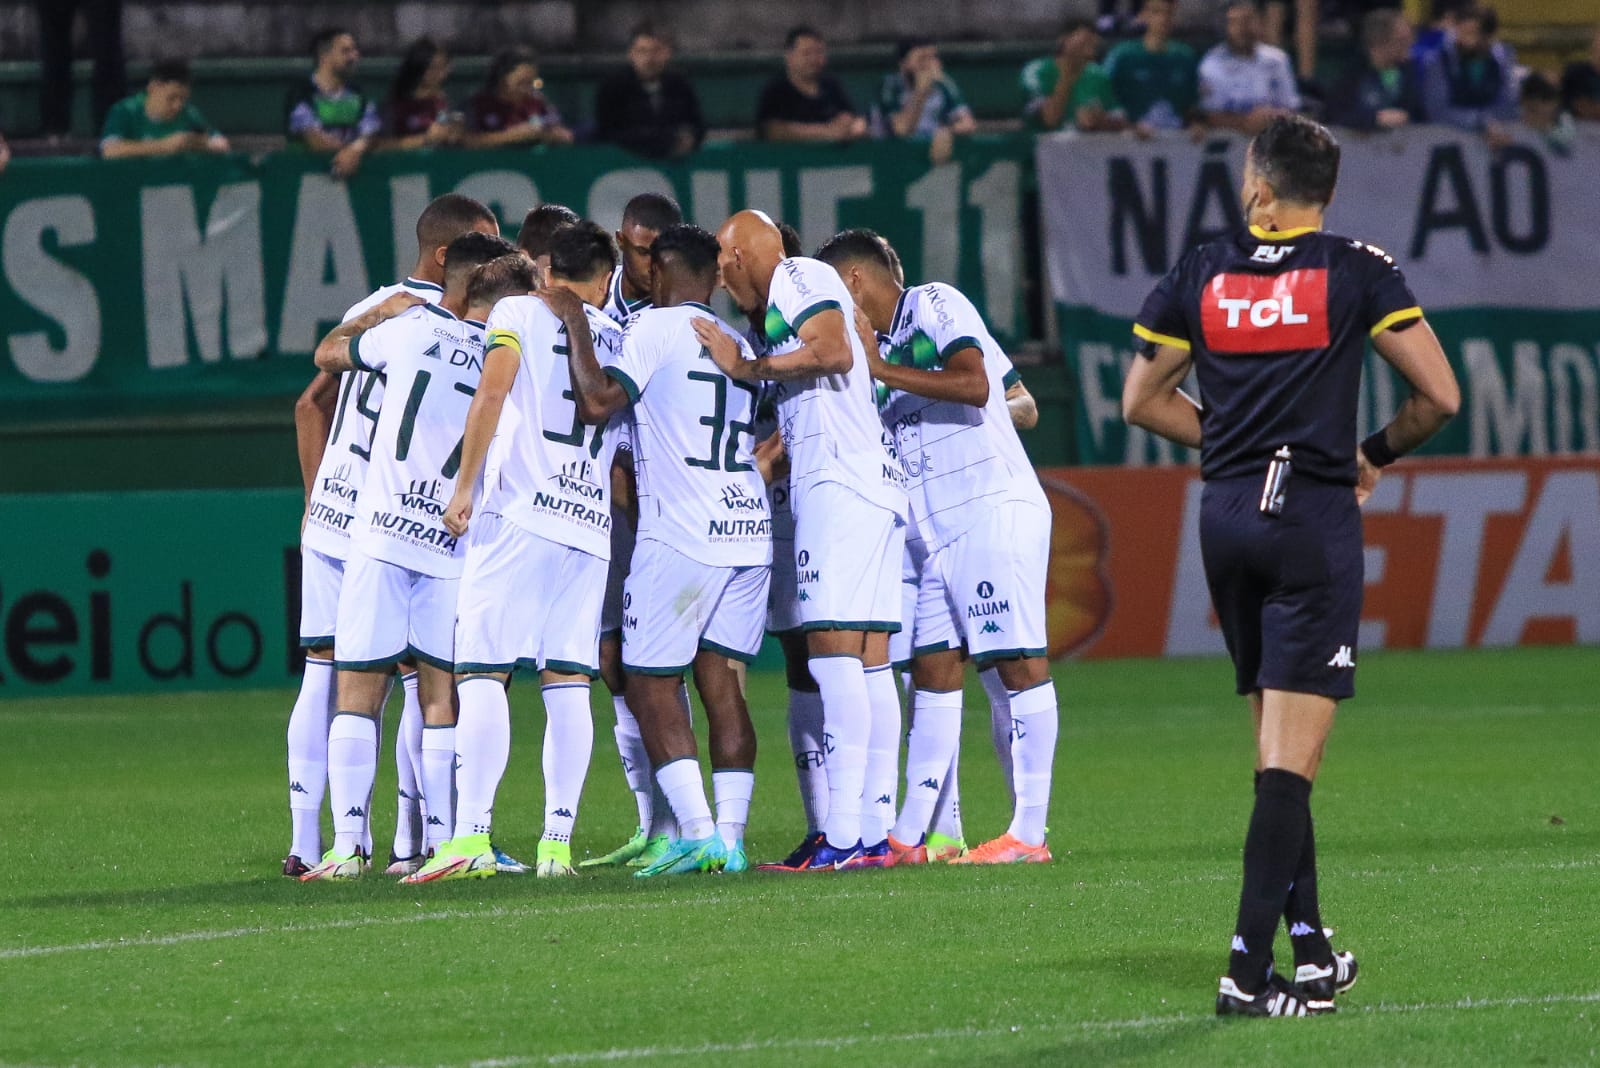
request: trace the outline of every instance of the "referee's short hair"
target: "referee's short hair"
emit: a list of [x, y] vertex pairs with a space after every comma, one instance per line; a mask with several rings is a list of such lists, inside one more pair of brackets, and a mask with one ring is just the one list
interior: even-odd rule
[[852, 263], [866, 263], [876, 266], [892, 277], [894, 273], [892, 261], [882, 239], [875, 231], [865, 228], [852, 228], [840, 232], [823, 244], [817, 251], [815, 258], [837, 269]]
[[1337, 180], [1340, 160], [1340, 145], [1328, 128], [1299, 114], [1276, 117], [1250, 142], [1249, 157], [1257, 172], [1281, 199], [1307, 205], [1326, 205], [1331, 201]]

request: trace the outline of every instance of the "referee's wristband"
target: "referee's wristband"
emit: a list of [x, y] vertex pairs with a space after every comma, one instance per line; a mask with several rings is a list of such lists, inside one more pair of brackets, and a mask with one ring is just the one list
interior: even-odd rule
[[1363, 440], [1359, 446], [1362, 453], [1373, 467], [1381, 469], [1395, 462], [1401, 456], [1388, 443], [1385, 431], [1381, 429]]

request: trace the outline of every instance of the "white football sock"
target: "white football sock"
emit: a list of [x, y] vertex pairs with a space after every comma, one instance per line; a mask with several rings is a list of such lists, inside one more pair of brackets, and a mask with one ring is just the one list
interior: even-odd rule
[[420, 783], [421, 763], [422, 715], [417, 693], [417, 673], [411, 672], [401, 677], [404, 701], [395, 744], [398, 807], [396, 827], [392, 851], [397, 858], [413, 857], [422, 851], [423, 829], [422, 792]]
[[636, 802], [639, 827], [646, 831], [652, 827], [654, 786], [649, 757], [644, 745], [638, 722], [628, 707], [624, 695], [613, 695], [613, 702], [616, 718], [614, 735], [626, 780]]
[[697, 759], [685, 757], [669, 761], [656, 770], [655, 776], [668, 803], [674, 812], [681, 831], [679, 837], [685, 840], [697, 840], [710, 837], [717, 829], [706, 797], [700, 769]]
[[588, 683], [559, 683], [543, 686], [542, 693], [546, 714], [546, 727], [542, 760], [545, 792], [543, 839], [560, 842], [570, 842], [581, 796], [593, 750], [594, 726], [590, 703], [590, 687]]
[[991, 734], [996, 755], [1000, 765], [1008, 796], [1014, 803], [1016, 794], [1013, 779], [1012, 731], [1011, 698], [996, 668], [990, 668], [979, 673], [979, 678], [989, 699], [991, 714]]
[[456, 730], [455, 725], [430, 725], [424, 724], [422, 744], [422, 791], [427, 815], [425, 825], [425, 848], [434, 849], [449, 840], [453, 832], [453, 803]]
[[377, 724], [372, 718], [355, 713], [339, 712], [330, 724], [327, 750], [328, 758], [329, 792], [335, 833], [334, 850], [340, 855], [349, 855], [360, 847], [362, 834], [367, 824], [367, 807], [376, 773], [377, 759]]
[[965, 840], [961, 816], [959, 785], [959, 773], [960, 737], [958, 729], [957, 747], [934, 810], [930, 833], [936, 833], [958, 841]]
[[321, 812], [328, 776], [328, 739], [333, 706], [335, 673], [331, 661], [307, 658], [301, 686], [290, 715], [287, 731], [289, 798], [292, 826], [291, 852], [308, 865], [315, 865], [322, 857]]
[[823, 709], [820, 692], [789, 689], [788, 730], [802, 805], [806, 821], [808, 838], [821, 832], [827, 811], [828, 795]]
[[746, 769], [713, 770], [712, 779], [716, 810], [716, 828], [724, 844], [730, 849], [742, 841], [747, 823], [753, 794], [754, 771]]
[[1016, 798], [1014, 818], [1008, 831], [1012, 836], [1029, 845], [1043, 844], [1045, 837], [1053, 764], [1058, 733], [1058, 706], [1053, 680], [1025, 690], [1009, 693], [1011, 717], [1013, 722], [1012, 752]]
[[835, 655], [809, 658], [808, 664], [813, 678], [818, 682], [824, 709], [824, 727], [832, 745], [827, 758], [829, 798], [824, 827], [828, 843], [839, 849], [849, 849], [861, 841], [863, 792], [865, 784], [868, 746], [871, 730], [871, 710], [864, 671], [860, 660], [852, 656]]
[[457, 800], [453, 836], [459, 838], [474, 834], [490, 833], [496, 792], [507, 767], [511, 729], [508, 695], [502, 683], [491, 677], [472, 677], [458, 683], [459, 713], [455, 734]]
[[906, 769], [906, 793], [901, 812], [892, 832], [897, 841], [905, 845], [916, 845], [929, 831], [935, 810], [946, 787], [949, 772], [959, 740], [962, 711], [962, 691], [940, 691], [918, 690], [915, 695], [913, 723], [908, 742]]
[[891, 666], [887, 664], [864, 670], [869, 702], [870, 718], [865, 782], [863, 792], [862, 833], [864, 844], [873, 845], [884, 841], [895, 821], [901, 735], [903, 723], [900, 699]]
[[[374, 717], [375, 731], [373, 742], [373, 760], [375, 768], [381, 759], [381, 747], [384, 728], [384, 717], [387, 703], [394, 689], [395, 677], [391, 674], [386, 681], [384, 693]], [[361, 851], [370, 858], [373, 854], [374, 844], [372, 829], [373, 793], [369, 787], [365, 813], [365, 819], [361, 834]], [[375, 774], [372, 786], [375, 788]]]

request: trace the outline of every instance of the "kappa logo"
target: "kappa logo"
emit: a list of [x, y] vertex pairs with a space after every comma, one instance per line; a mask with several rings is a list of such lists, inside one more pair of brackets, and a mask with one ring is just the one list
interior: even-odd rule
[[986, 621], [978, 631], [982, 634], [987, 634], [1000, 633], [1003, 629], [992, 619]]
[[443, 822], [438, 816], [430, 815], [427, 820], [428, 826], [443, 826]]
[[1352, 648], [1348, 646], [1340, 646], [1328, 663], [1328, 667], [1344, 669], [1353, 669], [1356, 665]]
[[802, 602], [808, 602], [810, 599], [808, 592], [802, 589], [797, 594], [796, 600]]
[[893, 800], [891, 796], [887, 794], [882, 794], [875, 800], [875, 804], [893, 806]]
[[1201, 300], [1201, 325], [1207, 347], [1217, 353], [1267, 353], [1290, 352], [1327, 347], [1330, 339], [1328, 316], [1328, 271], [1323, 267], [1267, 275], [1223, 273], [1210, 279]]
[[364, 818], [366, 814], [364, 809], [360, 806], [352, 806], [345, 814], [346, 817], [359, 818]]
[[941, 789], [941, 785], [937, 779], [930, 777], [918, 784], [920, 788], [928, 789], [933, 791], [937, 791]]
[[559, 808], [552, 813], [555, 816], [563, 818], [573, 818], [573, 814], [569, 809], [562, 807], [564, 808]]
[[292, 781], [289, 788], [291, 793], [309, 794], [309, 791], [304, 788], [300, 782], [296, 781]]

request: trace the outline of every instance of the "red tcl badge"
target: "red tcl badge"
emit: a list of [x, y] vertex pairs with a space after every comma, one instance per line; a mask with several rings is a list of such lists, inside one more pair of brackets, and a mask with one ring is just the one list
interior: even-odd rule
[[1207, 347], [1217, 353], [1264, 353], [1296, 351], [1326, 347], [1329, 342], [1326, 268], [1289, 271], [1275, 275], [1224, 273], [1213, 277], [1202, 296], [1201, 323]]

